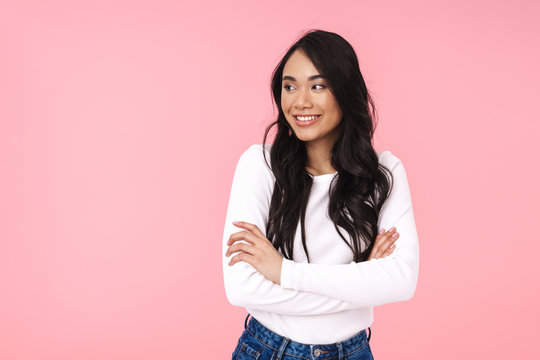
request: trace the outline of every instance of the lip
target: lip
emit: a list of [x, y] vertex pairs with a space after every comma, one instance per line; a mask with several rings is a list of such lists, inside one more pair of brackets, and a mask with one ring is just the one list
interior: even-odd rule
[[[311, 125], [318, 121], [322, 116], [321, 114], [304, 115], [302, 114], [296, 114], [294, 115], [293, 115], [296, 125], [302, 127], [310, 126]], [[296, 116], [318, 116], [318, 117], [312, 120], [308, 121], [301, 121], [296, 118]]]

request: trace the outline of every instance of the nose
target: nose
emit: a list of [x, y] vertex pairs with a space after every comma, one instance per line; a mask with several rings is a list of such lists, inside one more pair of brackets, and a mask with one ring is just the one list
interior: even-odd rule
[[312, 106], [309, 91], [301, 90], [299, 90], [295, 99], [294, 106], [294, 107], [298, 109], [302, 109], [308, 107], [308, 108]]

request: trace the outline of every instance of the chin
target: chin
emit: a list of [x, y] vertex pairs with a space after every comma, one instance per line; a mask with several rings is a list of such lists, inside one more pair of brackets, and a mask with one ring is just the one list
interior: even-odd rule
[[299, 140], [304, 142], [308, 142], [311, 141], [316, 140], [316, 137], [312, 136], [305, 136], [307, 135], [302, 136], [302, 135], [297, 133], [296, 135]]

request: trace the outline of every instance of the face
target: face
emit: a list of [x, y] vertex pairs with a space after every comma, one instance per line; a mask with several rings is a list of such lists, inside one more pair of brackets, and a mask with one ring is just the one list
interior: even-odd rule
[[314, 144], [322, 142], [328, 142], [332, 144], [337, 140], [339, 133], [339, 127], [343, 114], [328, 85], [327, 80], [322, 77], [309, 58], [301, 50], [296, 50], [288, 59], [283, 69], [281, 103], [285, 117], [298, 138], [302, 141]]

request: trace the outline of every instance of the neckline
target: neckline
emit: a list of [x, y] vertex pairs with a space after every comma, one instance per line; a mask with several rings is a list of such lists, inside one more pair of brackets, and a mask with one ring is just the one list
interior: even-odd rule
[[309, 175], [311, 176], [314, 183], [317, 182], [327, 181], [333, 179], [336, 174], [338, 174], [338, 172], [330, 173], [329, 174], [313, 175], [308, 172]]
[[[309, 175], [311, 176], [313, 183], [323, 182], [331, 180], [335, 177], [334, 176], [338, 174], [338, 172], [331, 173], [327, 174], [317, 175], [313, 175], [308, 172]], [[376, 152], [379, 159], [380, 159], [384, 153], [385, 153], [389, 150], [384, 150], [386, 151]]]

